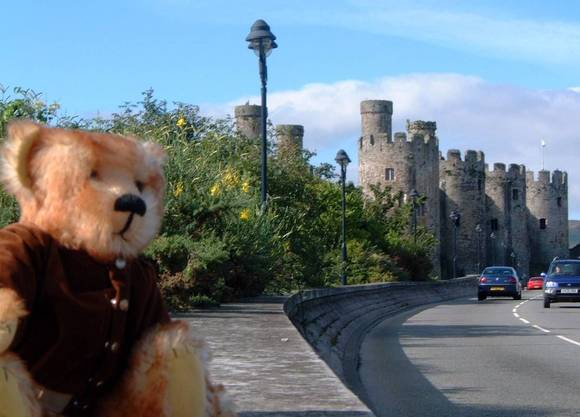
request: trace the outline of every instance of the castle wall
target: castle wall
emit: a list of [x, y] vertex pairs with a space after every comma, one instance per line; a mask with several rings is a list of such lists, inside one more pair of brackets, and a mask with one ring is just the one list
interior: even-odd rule
[[[460, 223], [457, 229], [457, 251], [456, 270], [457, 276], [463, 276], [469, 274], [476, 274], [480, 272], [485, 263], [486, 244], [483, 230], [485, 230], [485, 162], [483, 153], [470, 150], [466, 152], [465, 160], [462, 160], [460, 150], [449, 150], [446, 159], [441, 159], [439, 167], [441, 200], [441, 253], [442, 275], [448, 278], [452, 278], [454, 249], [454, 242], [455, 226], [449, 217], [452, 211], [456, 210], [461, 216]], [[475, 228], [479, 224], [483, 232], [478, 233]]]
[[[534, 273], [545, 271], [555, 256], [564, 257], [569, 256], [568, 241], [568, 200], [567, 196], [568, 186], [566, 173], [559, 171], [554, 171], [551, 177], [549, 171], [540, 171], [536, 180], [533, 172], [527, 171], [527, 207], [529, 212], [528, 221], [528, 228], [531, 244], [531, 262]], [[545, 228], [540, 227], [543, 218], [545, 222]]]

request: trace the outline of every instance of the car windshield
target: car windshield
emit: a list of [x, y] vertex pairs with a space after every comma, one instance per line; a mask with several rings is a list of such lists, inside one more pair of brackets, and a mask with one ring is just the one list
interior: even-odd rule
[[487, 268], [483, 271], [483, 275], [505, 276], [515, 275], [514, 274], [514, 272], [509, 268]]
[[559, 262], [554, 264], [553, 264], [550, 271], [550, 275], [567, 276], [580, 276], [580, 262]]

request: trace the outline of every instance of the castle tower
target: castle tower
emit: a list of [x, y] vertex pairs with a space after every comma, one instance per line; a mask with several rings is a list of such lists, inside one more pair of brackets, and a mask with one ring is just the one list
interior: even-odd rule
[[531, 242], [532, 267], [533, 273], [545, 272], [553, 258], [557, 256], [563, 257], [569, 256], [568, 241], [568, 192], [567, 173], [555, 170], [550, 179], [550, 172], [543, 170], [538, 173], [538, 179], [534, 179], [534, 172], [527, 171], [527, 205], [529, 213], [528, 220], [528, 230]]
[[427, 200], [422, 215], [422, 224], [426, 226], [435, 233], [435, 237], [439, 238], [440, 220], [440, 208], [439, 171], [440, 157], [438, 144], [438, 140], [436, 136], [436, 123], [429, 121], [411, 121], [407, 120], [407, 136], [412, 145], [412, 179], [411, 189], [415, 188], [421, 196], [426, 196]]
[[486, 170], [486, 181], [485, 185], [487, 221], [486, 234], [488, 252], [486, 265], [507, 265], [506, 250], [508, 243], [507, 199], [506, 198], [507, 190], [506, 186], [507, 182], [507, 175], [505, 163], [495, 163], [493, 170]]
[[506, 218], [508, 231], [506, 253], [507, 264], [514, 267], [518, 272], [519, 276], [525, 278], [529, 277], [530, 249], [528, 230], [527, 190], [526, 181], [526, 169], [524, 165], [510, 164], [507, 174], [506, 204], [508, 212]]
[[[364, 193], [372, 197], [371, 186], [390, 187], [393, 192], [402, 192], [408, 196], [413, 189], [427, 198], [425, 205], [418, 210], [418, 222], [431, 230], [439, 240], [440, 221], [439, 217], [439, 153], [438, 140], [435, 134], [436, 126], [434, 122], [415, 121], [407, 123], [408, 135], [399, 131], [392, 137], [392, 118], [393, 106], [391, 101], [370, 100], [361, 102], [362, 135], [359, 141], [359, 177]], [[437, 252], [433, 260], [436, 274], [439, 272], [439, 255]]]
[[261, 121], [261, 106], [246, 104], [245, 105], [235, 106], [234, 111], [235, 119], [238, 132], [244, 136], [251, 139], [260, 137]]
[[[483, 152], [468, 150], [465, 155], [465, 160], [462, 160], [460, 150], [449, 150], [446, 159], [441, 159], [439, 167], [441, 198], [441, 254], [442, 276], [451, 278], [453, 269], [454, 241], [455, 226], [449, 217], [452, 211], [456, 210], [461, 216], [457, 231], [457, 255], [456, 268], [457, 276], [480, 273], [485, 264], [486, 243], [485, 232], [485, 160]], [[476, 228], [479, 223], [482, 232], [477, 232]]]
[[[360, 107], [361, 115], [362, 135], [359, 141], [359, 176], [361, 185], [365, 194], [371, 196], [370, 186], [375, 184], [386, 185], [387, 181], [385, 172], [387, 168], [385, 159], [387, 156], [388, 147], [392, 144], [392, 124], [391, 120], [393, 109], [393, 105], [392, 101], [378, 100], [361, 101]], [[409, 169], [405, 160], [398, 160], [396, 166], [391, 167], [399, 173], [399, 178], [407, 177]], [[394, 181], [389, 180], [392, 186]]]
[[301, 125], [276, 125], [276, 131], [278, 147], [278, 154], [281, 156], [300, 155], [303, 148], [304, 127]]
[[511, 164], [508, 171], [504, 163], [495, 163], [493, 171], [488, 171], [486, 175], [487, 235], [488, 252], [487, 261], [488, 265], [503, 265], [515, 267], [521, 277], [529, 276], [530, 253], [527, 220], [527, 189], [525, 177], [525, 169], [524, 165]]

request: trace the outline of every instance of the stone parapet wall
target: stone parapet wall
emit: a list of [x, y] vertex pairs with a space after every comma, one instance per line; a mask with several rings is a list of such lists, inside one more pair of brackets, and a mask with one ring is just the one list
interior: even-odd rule
[[413, 307], [468, 296], [475, 296], [477, 289], [477, 277], [473, 276], [448, 281], [391, 283], [341, 287], [337, 288], [308, 290], [294, 295], [285, 303], [284, 310], [304, 338], [342, 381], [350, 389], [365, 402], [364, 394], [358, 374], [359, 352], [362, 341], [367, 332], [386, 318]]

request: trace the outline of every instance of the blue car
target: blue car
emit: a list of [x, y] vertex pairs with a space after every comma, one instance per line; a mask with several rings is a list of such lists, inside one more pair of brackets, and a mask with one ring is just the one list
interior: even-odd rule
[[580, 302], [580, 260], [575, 260], [555, 259], [551, 264], [547, 274], [545, 274], [544, 287], [544, 308], [550, 308], [551, 303], [562, 302]]
[[522, 296], [522, 285], [514, 268], [506, 266], [492, 266], [485, 268], [480, 277], [478, 288], [478, 300], [482, 301], [489, 297], [513, 297], [514, 300], [520, 300]]

